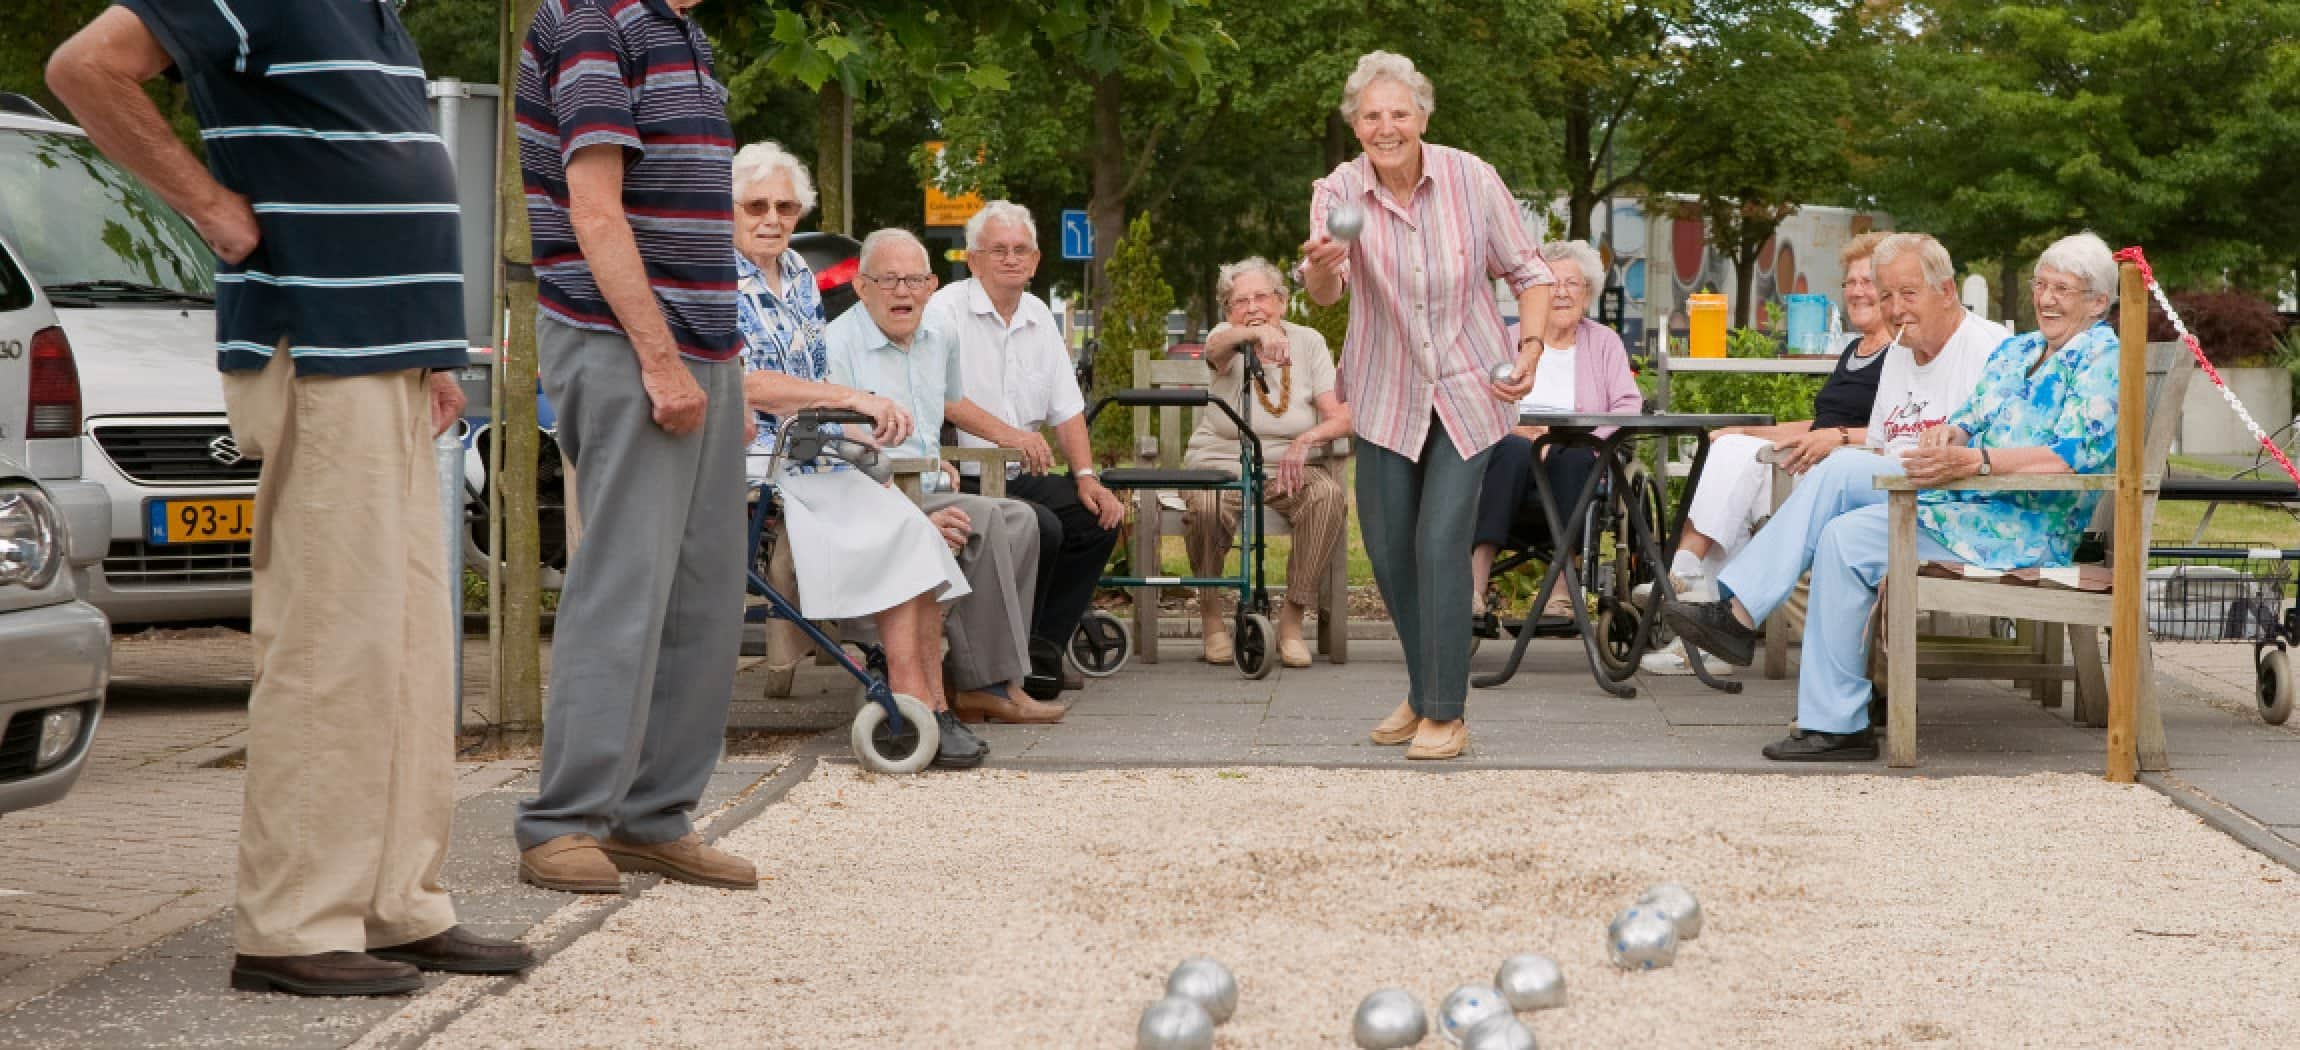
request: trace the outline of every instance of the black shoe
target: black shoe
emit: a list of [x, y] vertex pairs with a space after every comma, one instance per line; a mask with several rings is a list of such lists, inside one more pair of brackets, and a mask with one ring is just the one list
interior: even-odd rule
[[1764, 747], [1761, 753], [1768, 759], [1778, 761], [1829, 762], [1844, 761], [1874, 761], [1879, 753], [1873, 729], [1864, 728], [1849, 734], [1835, 734], [1793, 729], [1788, 737]]
[[1889, 705], [1886, 696], [1882, 689], [1873, 689], [1873, 695], [1868, 707], [1871, 728], [1884, 727], [1888, 723]]
[[1042, 702], [1055, 702], [1065, 687], [1063, 680], [1065, 665], [1061, 649], [1052, 643], [1033, 637], [1029, 643], [1030, 668], [1023, 681], [1022, 688], [1026, 695]]
[[1665, 600], [1662, 611], [1664, 622], [1684, 641], [1736, 667], [1747, 667], [1752, 663], [1757, 634], [1754, 628], [1741, 624], [1732, 612], [1731, 599], [1687, 604], [1672, 597]]
[[310, 955], [273, 957], [236, 955], [230, 973], [230, 986], [236, 990], [254, 992], [278, 992], [306, 996], [387, 996], [413, 994], [423, 989], [423, 978], [415, 966], [402, 962], [384, 960], [363, 952], [335, 951]]
[[937, 752], [931, 763], [935, 768], [954, 769], [974, 768], [981, 765], [988, 755], [989, 747], [957, 718], [954, 713], [946, 709], [936, 712], [935, 718], [940, 735]]
[[516, 942], [477, 935], [458, 925], [424, 939], [395, 946], [370, 949], [369, 954], [376, 958], [413, 965], [422, 970], [462, 974], [494, 975], [519, 973], [533, 966], [536, 960], [528, 948]]
[[1490, 610], [1472, 614], [1472, 633], [1474, 637], [1488, 639], [1499, 639], [1501, 635], [1501, 625], [1497, 614]]

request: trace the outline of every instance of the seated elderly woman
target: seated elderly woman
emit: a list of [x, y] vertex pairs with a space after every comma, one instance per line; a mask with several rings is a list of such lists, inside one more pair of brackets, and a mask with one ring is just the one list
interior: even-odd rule
[[[1538, 249], [1556, 276], [1544, 331], [1519, 335], [1520, 345], [1537, 337], [1543, 345], [1530, 392], [1519, 401], [1520, 410], [1595, 413], [1638, 412], [1643, 404], [1621, 340], [1613, 330], [1585, 316], [1594, 290], [1603, 285], [1606, 271], [1596, 252], [1584, 241], [1550, 241]], [[1472, 629], [1482, 637], [1498, 637], [1498, 614], [1486, 607], [1487, 584], [1499, 549], [1510, 541], [1515, 522], [1530, 516], [1538, 533], [1547, 535], [1532, 482], [1533, 442], [1546, 428], [1519, 426], [1501, 440], [1487, 464], [1477, 511], [1472, 556]], [[1596, 468], [1596, 450], [1579, 447], [1550, 449], [1542, 468], [1560, 506], [1569, 505]], [[1545, 613], [1562, 614], [1568, 596], [1556, 595]]]
[[[839, 463], [824, 469], [798, 463], [769, 480], [780, 492], [803, 613], [813, 619], [873, 618], [888, 658], [889, 685], [934, 709], [942, 740], [933, 764], [949, 768], [979, 765], [989, 749], [954, 716], [942, 682], [943, 600], [956, 602], [950, 624], [956, 669], [982, 679], [977, 689], [1001, 689], [1019, 675], [1020, 645], [967, 645], [963, 635], [973, 620], [990, 620], [974, 629], [993, 639], [1027, 612], [1029, 580], [1013, 580], [974, 555], [987, 545], [976, 540], [991, 523], [971, 521], [964, 509], [948, 505], [928, 514], [896, 492]], [[828, 372], [821, 305], [814, 275], [788, 241], [798, 221], [814, 204], [814, 192], [805, 167], [778, 144], [747, 145], [733, 159], [738, 284], [737, 323], [745, 342], [745, 401], [755, 412], [752, 459], [763, 468], [785, 417], [811, 407], [849, 410], [872, 417], [871, 442], [889, 447], [909, 439], [914, 425], [910, 413], [891, 400], [823, 381]], [[1012, 720], [1058, 721], [1062, 708], [1037, 713], [1025, 697], [982, 699]], [[1028, 563], [1035, 564], [1035, 530], [1029, 536], [1002, 537], [1001, 542], [1028, 542]]]
[[[1795, 731], [1762, 751], [1767, 758], [1785, 761], [1873, 760], [1878, 752], [1869, 719], [1868, 623], [1888, 560], [1887, 508], [1872, 483], [1876, 476], [1903, 473], [1922, 486], [1999, 473], [2097, 473], [2111, 467], [2116, 450], [2118, 339], [2103, 319], [2118, 275], [2109, 248], [2096, 236], [2084, 232], [2053, 243], [2037, 261], [2031, 290], [2040, 330], [2005, 340], [1989, 355], [1973, 395], [1898, 457], [1845, 449], [1826, 458], [1718, 578], [1720, 600], [1691, 605], [1672, 599], [1663, 612], [1683, 639], [1734, 664], [1749, 663], [1756, 623], [1786, 596], [1803, 570], [1811, 568], [1811, 611], [1806, 621]], [[2002, 569], [2067, 565], [2099, 492], [1925, 492], [1919, 495], [1917, 557]], [[1889, 302], [1956, 293], [1945, 251], [1925, 260], [1922, 288], [1900, 288], [1891, 262], [1880, 266], [1880, 290]]]
[[[1343, 541], [1347, 515], [1346, 493], [1333, 465], [1322, 459], [1327, 444], [1350, 434], [1351, 414], [1336, 392], [1336, 366], [1323, 336], [1311, 328], [1283, 321], [1289, 294], [1279, 270], [1264, 259], [1253, 257], [1220, 269], [1215, 292], [1226, 317], [1207, 337], [1204, 358], [1213, 374], [1209, 390], [1214, 398], [1237, 406], [1246, 370], [1235, 361], [1240, 352], [1253, 352], [1262, 364], [1270, 389], [1255, 389], [1250, 422], [1276, 472], [1264, 490], [1264, 505], [1286, 517], [1294, 540], [1288, 560], [1288, 584], [1278, 617], [1278, 655], [1284, 667], [1308, 667], [1312, 658], [1303, 636], [1304, 612], [1313, 604]], [[1241, 495], [1238, 491], [1186, 490], [1185, 532], [1194, 574], [1216, 576], [1239, 534]], [[1224, 470], [1235, 476], [1240, 460], [1240, 437], [1235, 423], [1218, 409], [1202, 409], [1184, 459], [1187, 468]], [[1231, 662], [1234, 650], [1218, 588], [1199, 590], [1204, 659], [1217, 665]]]

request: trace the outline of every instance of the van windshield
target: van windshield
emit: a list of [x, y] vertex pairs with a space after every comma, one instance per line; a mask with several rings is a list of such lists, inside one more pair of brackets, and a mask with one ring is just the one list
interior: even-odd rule
[[0, 233], [14, 246], [21, 261], [61, 305], [87, 305], [89, 300], [212, 299], [214, 257], [191, 226], [147, 187], [101, 155], [91, 142], [78, 136], [36, 131], [0, 131]]

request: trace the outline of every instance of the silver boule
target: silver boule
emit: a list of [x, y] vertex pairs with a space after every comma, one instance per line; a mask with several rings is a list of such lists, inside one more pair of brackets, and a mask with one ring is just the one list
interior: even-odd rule
[[1328, 235], [1335, 240], [1345, 242], [1354, 242], [1362, 232], [1366, 217], [1363, 207], [1346, 201], [1337, 205], [1327, 213], [1325, 224]]
[[1185, 998], [1197, 1002], [1217, 1026], [1233, 1017], [1238, 1001], [1238, 985], [1232, 973], [1219, 961], [1206, 957], [1193, 957], [1177, 965], [1170, 975], [1166, 987], [1167, 996]]
[[1137, 1050], [1212, 1050], [1215, 1023], [1196, 1001], [1169, 996], [1154, 1003], [1144, 1009], [1137, 1026]]
[[1463, 1037], [1461, 1044], [1462, 1050], [1537, 1050], [1537, 1043], [1532, 1030], [1513, 1014], [1503, 1013], [1488, 1018], [1475, 1026]]
[[1513, 361], [1495, 365], [1490, 372], [1490, 379], [1497, 384], [1505, 384], [1514, 381], [1517, 377], [1517, 366]]
[[1447, 1042], [1459, 1046], [1468, 1031], [1487, 1018], [1509, 1012], [1509, 1005], [1496, 988], [1484, 984], [1466, 984], [1456, 988], [1447, 995], [1439, 1010], [1439, 1030]]
[[1654, 885], [1638, 900], [1640, 905], [1649, 906], [1671, 920], [1676, 927], [1681, 941], [1696, 939], [1701, 931], [1703, 918], [1700, 904], [1694, 894], [1682, 884], [1670, 882]]
[[1566, 984], [1561, 968], [1554, 960], [1540, 954], [1521, 954], [1505, 960], [1497, 971], [1495, 986], [1514, 1010], [1522, 1012], [1561, 1007], [1566, 1004]]
[[1608, 926], [1607, 945], [1609, 956], [1616, 965], [1628, 970], [1649, 970], [1673, 964], [1678, 942], [1678, 933], [1675, 924], [1657, 910], [1647, 906], [1633, 906], [1622, 913]]
[[1353, 1018], [1352, 1034], [1355, 1045], [1363, 1050], [1403, 1050], [1419, 1044], [1428, 1034], [1428, 1018], [1420, 1001], [1410, 992], [1397, 988], [1386, 988], [1369, 994], [1360, 1003]]

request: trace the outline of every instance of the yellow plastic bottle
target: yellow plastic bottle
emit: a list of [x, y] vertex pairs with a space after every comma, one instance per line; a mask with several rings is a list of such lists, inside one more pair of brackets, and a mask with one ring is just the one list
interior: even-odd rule
[[1726, 337], [1728, 310], [1726, 295], [1717, 293], [1694, 293], [1687, 298], [1689, 355], [1693, 357], [1721, 358], [1726, 356]]

